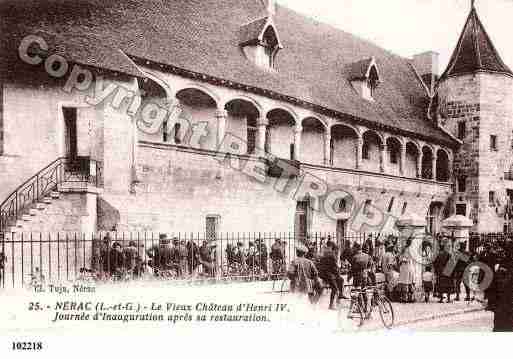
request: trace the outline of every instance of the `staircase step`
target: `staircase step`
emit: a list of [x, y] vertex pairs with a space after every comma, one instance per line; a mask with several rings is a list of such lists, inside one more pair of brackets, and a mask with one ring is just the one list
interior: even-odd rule
[[52, 202], [52, 197], [45, 197], [43, 200], [44, 203], [47, 204], [51, 204]]
[[34, 208], [30, 208], [32, 209], [29, 209], [29, 213], [28, 214], [33, 217], [37, 215], [39, 212], [39, 210]]
[[25, 214], [21, 216], [22, 220], [23, 221], [27, 222], [32, 220], [32, 216], [30, 215]]
[[17, 227], [18, 229], [23, 227], [24, 223], [24, 221], [22, 220], [17, 220], [15, 225], [16, 229]]
[[40, 210], [44, 210], [46, 207], [46, 203], [42, 202], [39, 202], [34, 205], [34, 207], [35, 209]]
[[54, 199], [58, 199], [60, 197], [60, 193], [56, 191], [53, 191], [51, 194], [51, 198]]

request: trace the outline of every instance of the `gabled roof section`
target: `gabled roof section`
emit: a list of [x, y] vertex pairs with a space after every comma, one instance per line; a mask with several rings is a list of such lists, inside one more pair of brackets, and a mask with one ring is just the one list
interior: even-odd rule
[[262, 43], [266, 31], [268, 27], [272, 27], [275, 36], [277, 40], [277, 46], [282, 50], [283, 46], [280, 40], [279, 35], [277, 31], [273, 21], [271, 17], [267, 16], [253, 21], [245, 25], [241, 26], [240, 33], [240, 46], [252, 45]]
[[351, 65], [349, 80], [351, 81], [358, 80], [365, 80], [369, 78], [371, 71], [374, 66], [378, 75], [379, 80], [379, 71], [374, 57], [366, 59], [362, 60], [356, 62]]
[[457, 45], [446, 70], [440, 79], [442, 80], [449, 77], [472, 73], [481, 72], [499, 73], [513, 77], [513, 74], [507, 65], [502, 60], [492, 42], [479, 18], [475, 7], [473, 6], [461, 34]]

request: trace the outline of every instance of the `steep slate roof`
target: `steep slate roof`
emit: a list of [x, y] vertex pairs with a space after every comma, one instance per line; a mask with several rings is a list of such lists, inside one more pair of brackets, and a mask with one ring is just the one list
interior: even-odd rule
[[[260, 0], [35, 0], [29, 1], [5, 0], [0, 3], [0, 13], [2, 17], [2, 48], [0, 54], [15, 54], [21, 37], [39, 30], [51, 35], [60, 52], [73, 61], [111, 70], [116, 70], [137, 76], [137, 72], [119, 53], [118, 49], [135, 58], [144, 59], [277, 93], [344, 115], [372, 126], [400, 131], [404, 133], [450, 144], [455, 144], [451, 138], [432, 124], [426, 117], [429, 100], [408, 59], [393, 54], [373, 44], [333, 27], [313, 20], [284, 7], [278, 7], [274, 22], [284, 48], [277, 56], [275, 63], [277, 71], [264, 71], [246, 59], [240, 47], [241, 27], [267, 16]], [[376, 91], [374, 103], [362, 99], [351, 86], [349, 79], [352, 73], [353, 64], [374, 57], [379, 68], [381, 84]]]
[[477, 11], [473, 5], [464, 27], [455, 50], [450, 60], [447, 68], [440, 80], [453, 76], [479, 72], [485, 72], [498, 73], [513, 76], [511, 70], [505, 65], [493, 44], [478, 16]]

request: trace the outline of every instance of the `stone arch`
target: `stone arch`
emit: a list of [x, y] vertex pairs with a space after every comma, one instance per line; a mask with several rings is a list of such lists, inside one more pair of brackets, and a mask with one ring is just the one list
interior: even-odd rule
[[436, 180], [442, 182], [448, 182], [450, 178], [450, 162], [448, 153], [444, 149], [440, 149], [437, 151], [436, 166]]
[[358, 131], [353, 127], [342, 123], [338, 123], [331, 126], [330, 131], [331, 136], [330, 153], [331, 165], [338, 168], [345, 168], [356, 169], [357, 165], [358, 145]]
[[302, 130], [301, 147], [303, 150], [301, 154], [301, 158], [302, 162], [319, 165], [324, 165], [325, 161], [325, 149], [327, 137], [326, 135], [327, 131], [326, 125], [317, 117], [307, 117], [302, 120], [301, 124]]
[[[177, 91], [175, 97], [179, 104], [179, 112], [169, 117], [170, 123], [167, 124], [170, 135], [175, 143], [182, 145], [188, 144], [188, 146], [197, 147], [208, 150], [215, 150], [217, 147], [217, 141], [218, 123], [216, 118], [218, 107], [218, 101], [207, 91], [203, 87], [194, 85], [193, 87], [184, 87]], [[202, 137], [199, 144], [188, 142], [192, 135], [192, 130], [193, 126], [206, 127], [206, 135]]]
[[341, 125], [346, 127], [350, 129], [358, 136], [360, 136], [361, 131], [356, 127], [348, 123], [344, 122], [335, 122], [328, 126], [328, 130], [329, 130], [331, 134], [331, 129], [336, 126], [340, 126]]
[[137, 83], [140, 93], [141, 100], [139, 109], [136, 115], [137, 129], [138, 127], [137, 135], [140, 140], [155, 142], [167, 142], [168, 138], [166, 124], [166, 119], [168, 114], [170, 101], [169, 94], [169, 88], [163, 87], [160, 80], [154, 80], [151, 75], [145, 78], [138, 78]]
[[166, 94], [168, 99], [173, 99], [174, 97], [175, 92], [171, 87], [165, 80], [160, 78], [158, 74], [151, 72], [147, 69], [142, 70], [141, 68], [141, 70], [146, 76], [147, 79], [152, 81], [158, 84], [164, 90]]
[[402, 174], [406, 177], [415, 178], [420, 177], [419, 168], [420, 153], [420, 148], [418, 144], [412, 141], [407, 141], [405, 147], [406, 145], [406, 150], [405, 167]]
[[381, 151], [384, 145], [384, 140], [382, 136], [377, 132], [373, 130], [366, 130], [362, 136], [363, 143], [362, 144], [362, 165], [363, 169], [368, 171], [375, 172], [380, 172], [383, 162]]
[[[244, 140], [245, 148], [240, 149], [243, 153], [250, 154], [256, 153], [257, 147], [259, 142], [259, 133], [258, 129], [260, 114], [260, 110], [254, 102], [249, 99], [236, 97], [230, 100], [224, 105], [224, 110], [227, 110], [226, 132]], [[265, 150], [263, 148], [259, 150]]]
[[267, 151], [280, 158], [287, 159], [294, 159], [297, 157], [295, 141], [295, 134], [297, 127], [296, 117], [289, 110], [279, 107], [268, 111], [266, 117], [268, 121], [268, 125], [266, 133], [266, 151]]
[[207, 95], [213, 100], [214, 100], [217, 105], [221, 104], [221, 97], [215, 93], [210, 89], [207, 87], [200, 84], [192, 83], [188, 83], [184, 86], [180, 86], [182, 87], [176, 92], [177, 94], [183, 90], [192, 89], [198, 90], [199, 91]]
[[258, 114], [259, 117], [263, 117], [265, 112], [261, 104], [257, 101], [251, 97], [246, 95], [245, 95], [238, 94], [234, 96], [230, 96], [229, 100], [226, 101], [222, 107], [226, 109], [227, 104], [234, 101], [241, 101], [246, 102], [250, 104], [257, 110]]
[[299, 117], [295, 111], [291, 108], [285, 105], [280, 105], [274, 107], [267, 111], [265, 118], [269, 119], [269, 115], [271, 112], [282, 111], [286, 112], [291, 117], [293, 121], [295, 126], [299, 125], [298, 117], [299, 119]]
[[401, 141], [397, 137], [393, 136], [389, 136], [386, 140], [386, 156], [387, 170], [391, 173], [398, 176], [401, 172], [402, 156], [402, 151], [403, 145]]
[[325, 133], [326, 132], [329, 131], [330, 127], [327, 123], [326, 120], [320, 117], [314, 115], [310, 116], [305, 116], [301, 122], [301, 126], [304, 127], [305, 125], [305, 121], [312, 121], [314, 120], [321, 124], [324, 128]]
[[433, 167], [434, 151], [432, 147], [428, 145], [424, 145], [422, 148], [422, 155], [421, 174], [421, 178], [426, 179], [434, 179], [433, 176]]

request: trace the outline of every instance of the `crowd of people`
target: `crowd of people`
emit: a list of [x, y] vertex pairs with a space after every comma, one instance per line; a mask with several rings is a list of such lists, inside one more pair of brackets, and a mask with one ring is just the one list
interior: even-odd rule
[[[278, 279], [285, 271], [287, 242], [277, 238], [269, 249], [265, 242], [259, 238], [248, 242], [229, 242], [222, 248], [223, 252], [220, 259], [216, 258], [217, 242], [202, 241], [201, 245], [194, 241], [176, 238], [168, 239], [166, 234], [160, 234], [158, 242], [146, 248], [148, 242], [142, 243], [131, 240], [127, 244], [122, 241], [113, 240], [108, 233], [95, 248], [93, 258], [93, 272], [104, 278], [122, 279], [128, 276], [132, 278], [147, 277], [185, 278], [195, 276], [199, 274], [205, 277], [214, 277], [219, 269], [221, 276], [240, 277], [258, 277], [264, 279]], [[218, 260], [225, 265], [217, 265]]]
[[215, 246], [205, 240], [199, 247], [196, 242], [181, 240], [177, 238], [168, 239], [166, 234], [161, 234], [157, 243], [147, 248], [142, 244], [132, 240], [124, 247], [121, 242], [112, 240], [108, 233], [97, 248], [93, 257], [93, 271], [99, 273], [104, 276], [116, 279], [122, 279], [127, 276], [134, 278], [155, 276], [162, 277], [182, 278], [196, 273], [200, 265], [203, 275], [213, 277], [215, 269]]
[[[452, 238], [440, 235], [435, 241], [422, 243], [420, 258], [416, 258], [413, 252], [411, 239], [401, 240], [393, 235], [383, 240], [369, 237], [362, 243], [345, 241], [341, 249], [329, 238], [320, 240], [320, 242], [306, 241], [306, 245], [300, 245], [296, 247], [297, 258], [292, 262], [287, 272], [292, 290], [307, 293], [314, 303], [321, 295], [324, 287], [331, 289], [329, 308], [336, 309], [341, 299], [345, 298], [344, 287], [363, 288], [370, 285], [381, 285], [389, 299], [400, 302], [411, 303], [420, 300], [428, 302], [434, 297], [438, 298], [438, 303], [460, 301], [462, 286], [465, 292], [465, 301], [474, 300], [476, 287], [470, 284], [483, 282], [484, 270], [479, 266], [471, 266], [472, 263], [480, 262], [489, 267], [494, 274], [494, 280], [490, 288], [486, 290], [485, 294], [492, 306], [497, 300], [495, 295], [498, 278], [504, 278], [505, 269], [513, 263], [513, 249], [509, 255], [503, 248], [508, 248], [504, 243], [492, 247], [491, 242], [468, 250], [467, 243], [459, 243]], [[513, 313], [513, 300], [510, 304]]]
[[[260, 276], [264, 279], [270, 278], [275, 280], [285, 273], [285, 267], [287, 252], [287, 242], [280, 239], [276, 238], [269, 251], [268, 247], [262, 239], [257, 239], [254, 241], [249, 241], [247, 248], [244, 243], [239, 241], [234, 245], [228, 244], [226, 248], [227, 275], [244, 276], [251, 274]], [[269, 258], [271, 267], [269, 272]]]

